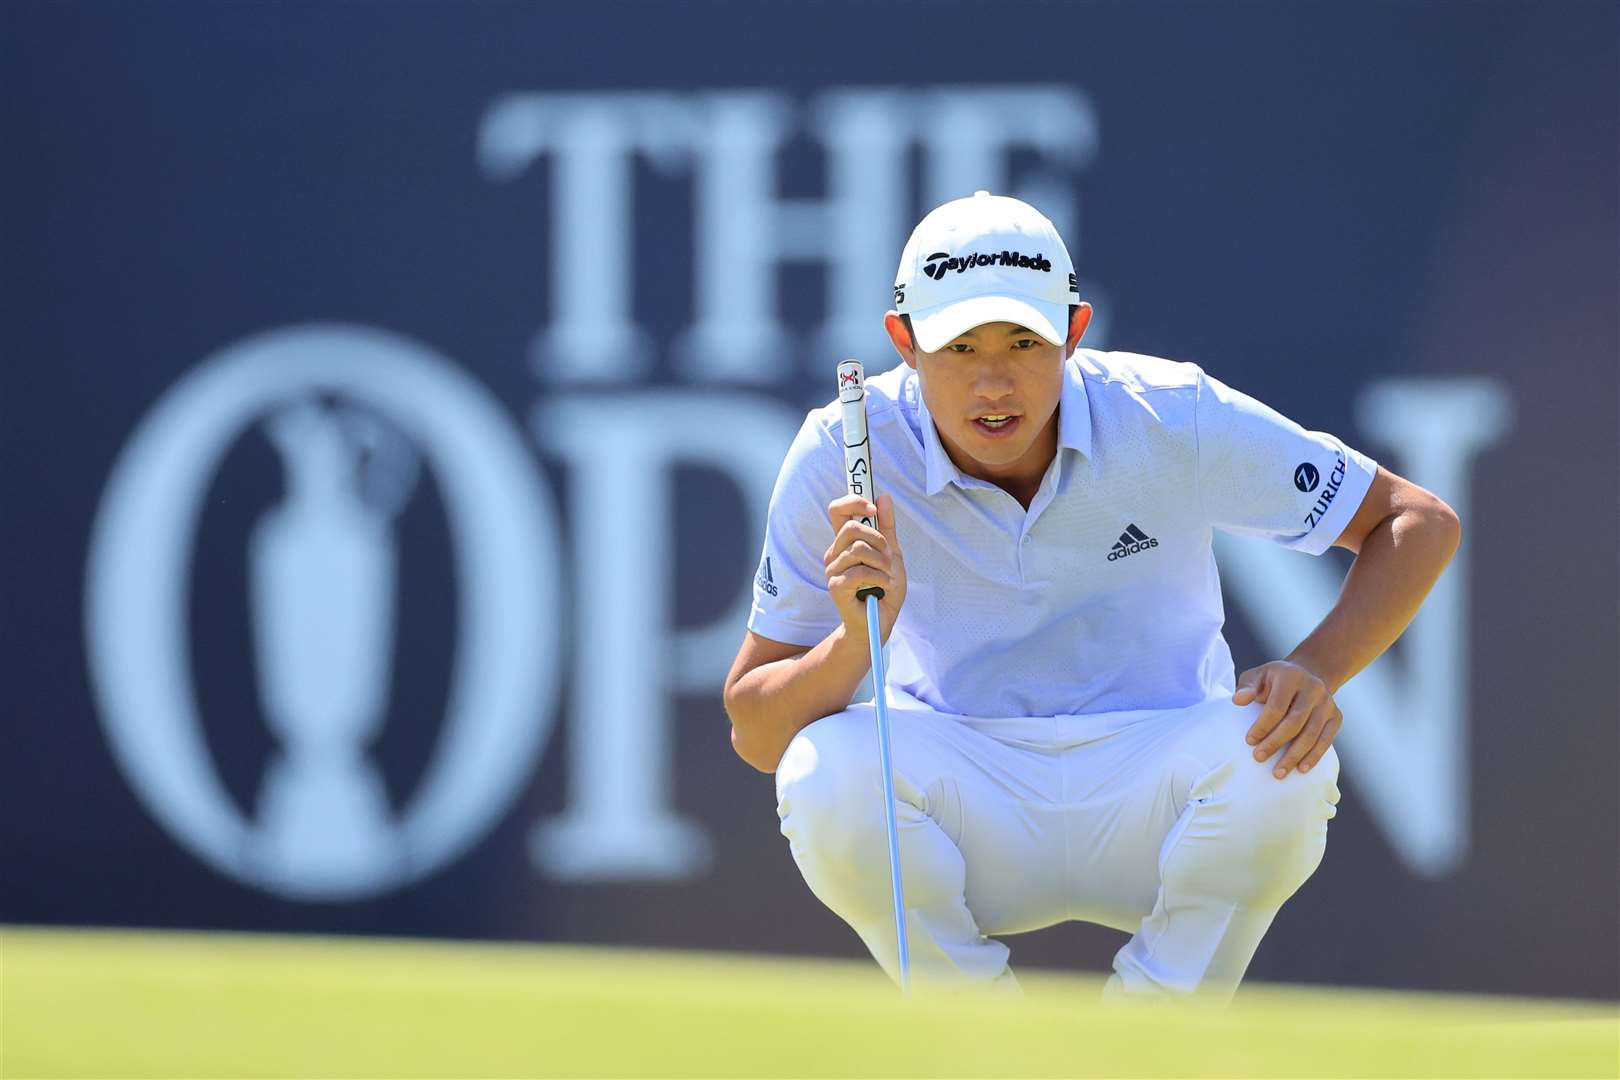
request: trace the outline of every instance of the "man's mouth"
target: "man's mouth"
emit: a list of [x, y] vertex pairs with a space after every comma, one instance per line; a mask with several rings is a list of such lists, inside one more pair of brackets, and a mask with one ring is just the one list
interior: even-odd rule
[[980, 434], [990, 437], [1002, 436], [1008, 434], [1018, 426], [1021, 420], [1020, 415], [1014, 414], [999, 413], [983, 415], [973, 418], [972, 423], [975, 428]]

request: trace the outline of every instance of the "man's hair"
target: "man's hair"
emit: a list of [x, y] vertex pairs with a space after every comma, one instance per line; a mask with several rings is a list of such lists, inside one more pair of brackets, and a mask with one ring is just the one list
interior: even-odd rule
[[[901, 313], [900, 318], [905, 326], [913, 348], [918, 349], [917, 343], [913, 329], [910, 314]], [[1068, 315], [1064, 329], [1066, 334], [1068, 325], [1072, 324], [1074, 315], [1078, 308], [1079, 304], [1069, 304], [1068, 309]]]

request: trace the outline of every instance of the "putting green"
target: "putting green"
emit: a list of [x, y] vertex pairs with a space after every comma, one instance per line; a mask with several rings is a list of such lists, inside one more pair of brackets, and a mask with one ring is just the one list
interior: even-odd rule
[[11, 929], [0, 931], [3, 983], [0, 1076], [168, 1077], [869, 1076], [1482, 1076], [1613, 1077], [1620, 1073], [1620, 1013], [1614, 1005], [1253, 986], [1229, 1011], [1102, 1007], [1098, 979], [1025, 974], [1023, 1000], [963, 998], [903, 1001], [871, 965], [610, 949], [236, 935]]

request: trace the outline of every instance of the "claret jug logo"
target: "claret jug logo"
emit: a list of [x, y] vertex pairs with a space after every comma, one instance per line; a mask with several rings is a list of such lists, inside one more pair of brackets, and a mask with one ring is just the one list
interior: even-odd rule
[[[88, 565], [86, 627], [92, 682], [114, 756], [143, 804], [186, 848], [225, 874], [271, 892], [298, 899], [356, 899], [379, 894], [433, 871], [475, 842], [506, 808], [531, 770], [552, 721], [557, 680], [559, 555], [551, 500], [527, 450], [493, 398], [448, 361], [396, 335], [359, 327], [326, 325], [285, 329], [236, 343], [184, 376], [143, 419], [114, 469], [95, 525]], [[189, 650], [189, 596], [201, 509], [227, 452], [256, 426], [262, 428], [280, 461], [283, 493], [259, 515], [246, 548], [248, 633], [261, 721], [275, 745], [247, 811], [228, 794], [208, 746]], [[438, 487], [448, 521], [458, 613], [446, 711], [426, 774], [396, 814], [367, 748], [389, 722], [401, 561], [393, 523], [425, 470]], [[250, 718], [209, 716], [214, 725], [251, 722]]]
[[954, 258], [945, 252], [937, 252], [928, 256], [922, 271], [931, 279], [940, 280], [949, 272], [963, 273], [975, 267], [995, 265], [1030, 269], [1045, 272], [1052, 271], [1052, 264], [1042, 254], [1026, 255], [1016, 251], [1004, 250], [1000, 252], [976, 253]]

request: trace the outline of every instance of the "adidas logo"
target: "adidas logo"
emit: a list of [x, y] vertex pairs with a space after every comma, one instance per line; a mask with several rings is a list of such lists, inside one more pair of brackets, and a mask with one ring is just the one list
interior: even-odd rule
[[1157, 540], [1148, 536], [1133, 522], [1119, 537], [1107, 557], [1108, 561], [1118, 560], [1151, 548], [1155, 548], [1160, 544]]
[[779, 595], [778, 587], [774, 583], [771, 566], [770, 557], [766, 556], [756, 579], [756, 584], [765, 592], [774, 597]]

